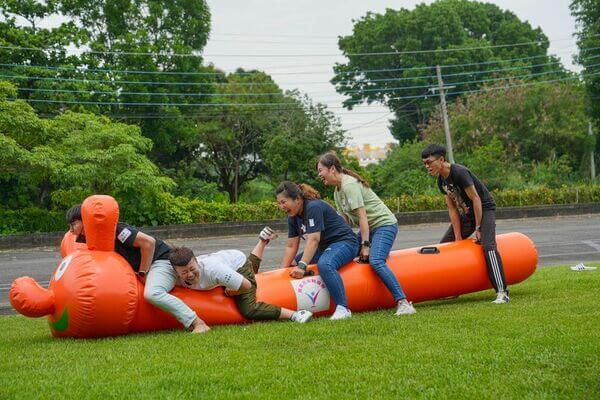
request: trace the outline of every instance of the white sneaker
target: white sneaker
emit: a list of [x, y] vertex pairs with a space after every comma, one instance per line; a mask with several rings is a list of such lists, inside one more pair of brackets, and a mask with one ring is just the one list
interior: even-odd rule
[[290, 319], [294, 322], [301, 323], [305, 323], [309, 321], [312, 317], [313, 313], [307, 310], [301, 310], [294, 312]]
[[501, 291], [497, 293], [497, 297], [496, 298], [492, 303], [497, 304], [504, 304], [509, 302], [510, 300], [510, 299], [507, 293], [502, 291]]
[[416, 310], [412, 304], [412, 302], [408, 302], [406, 299], [402, 299], [404, 300], [399, 301], [396, 310], [395, 315], [406, 315], [415, 314]]
[[343, 306], [339, 305], [337, 305], [334, 314], [329, 318], [332, 320], [338, 320], [350, 318], [352, 315], [351, 311], [347, 308]]
[[584, 263], [580, 263], [576, 265], [569, 268], [574, 271], [592, 271], [597, 269], [597, 267], [589, 267], [584, 264]]

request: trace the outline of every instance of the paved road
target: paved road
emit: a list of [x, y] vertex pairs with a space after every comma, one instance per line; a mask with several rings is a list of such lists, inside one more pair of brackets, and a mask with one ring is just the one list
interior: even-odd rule
[[[600, 261], [600, 214], [591, 215], [527, 219], [501, 220], [497, 221], [497, 234], [518, 231], [529, 236], [537, 246], [540, 266], [562, 265], [588, 261]], [[8, 301], [8, 292], [11, 282], [18, 276], [29, 275], [45, 286], [60, 259], [58, 251], [52, 247], [31, 249], [0, 251], [0, 314], [14, 313]], [[448, 224], [441, 223], [401, 226], [399, 234], [394, 244], [394, 249], [415, 247], [436, 243], [442, 235]], [[248, 253], [256, 242], [256, 236], [243, 235], [238, 237], [224, 237], [172, 240], [173, 244], [191, 247], [198, 254], [229, 248], [236, 248]], [[266, 252], [262, 270], [275, 268], [280, 261], [285, 243], [285, 234], [270, 244]]]

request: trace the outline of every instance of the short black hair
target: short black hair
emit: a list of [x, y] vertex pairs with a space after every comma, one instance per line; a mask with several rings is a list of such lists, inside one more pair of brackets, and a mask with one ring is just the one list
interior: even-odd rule
[[422, 159], [426, 159], [430, 156], [434, 156], [438, 158], [441, 156], [446, 156], [446, 149], [445, 147], [438, 144], [429, 144], [421, 153], [421, 155]]
[[77, 220], [82, 220], [81, 209], [81, 204], [79, 204], [71, 207], [66, 213], [66, 220], [67, 224], [71, 224], [73, 222]]
[[168, 256], [170, 262], [173, 267], [186, 266], [191, 260], [194, 256], [193, 252], [190, 248], [184, 247], [175, 247], [171, 249], [171, 250]]

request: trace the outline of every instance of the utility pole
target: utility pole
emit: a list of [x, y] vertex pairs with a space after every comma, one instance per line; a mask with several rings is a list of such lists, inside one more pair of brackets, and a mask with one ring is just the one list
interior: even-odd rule
[[[596, 173], [595, 166], [594, 153], [594, 149], [592, 146], [590, 160], [591, 177], [592, 183], [595, 179]], [[589, 136], [593, 136], [592, 127], [592, 123], [593, 122], [589, 121], [588, 126], [588, 132]]]
[[445, 90], [455, 88], [455, 86], [444, 86], [441, 73], [441, 69], [438, 64], [436, 67], [438, 82], [438, 87], [428, 89], [433, 92], [439, 91], [442, 112], [446, 139], [446, 143], [448, 159], [449, 163], [454, 163], [452, 143], [449, 124], [447, 112], [447, 108], [445, 96]]

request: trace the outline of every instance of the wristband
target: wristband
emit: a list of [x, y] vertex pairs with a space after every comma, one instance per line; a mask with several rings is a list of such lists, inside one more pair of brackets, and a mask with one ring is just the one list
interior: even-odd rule
[[303, 270], [304, 271], [306, 271], [307, 267], [307, 264], [305, 262], [301, 261], [299, 261], [297, 265], [297, 267]]
[[481, 226], [479, 225], [475, 227], [476, 232], [477, 231], [481, 231]]
[[364, 247], [370, 247], [371, 245], [370, 241], [366, 240], [365, 240], [360, 244]]
[[145, 277], [147, 274], [147, 272], [143, 270], [140, 270], [137, 272], [138, 276], [143, 277]]

